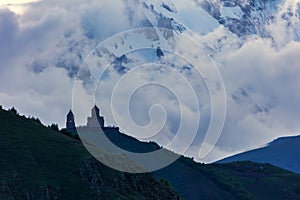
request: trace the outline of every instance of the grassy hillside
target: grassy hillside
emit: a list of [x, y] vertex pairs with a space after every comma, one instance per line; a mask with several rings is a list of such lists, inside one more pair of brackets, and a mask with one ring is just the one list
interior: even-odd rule
[[45, 127], [36, 120], [32, 120], [19, 116], [13, 112], [10, 112], [0, 109], [0, 199], [102, 199], [178, 199], [178, 196], [165, 182], [159, 181], [151, 174], [143, 174], [135, 175], [118, 172], [107, 167], [92, 158], [80, 142]]
[[[211, 199], [222, 200], [226, 199], [230, 200], [267, 199], [300, 199], [299, 191], [300, 183], [300, 175], [295, 174], [281, 169], [268, 164], [263, 164], [248, 162], [239, 162], [227, 164], [215, 164], [207, 165], [196, 163], [191, 158], [181, 157], [169, 166], [154, 173], [156, 177], [168, 180], [172, 185], [180, 194], [184, 198], [189, 200], [200, 199]], [[121, 148], [134, 152], [149, 152], [160, 148], [157, 144], [141, 142], [131, 137], [125, 135], [115, 130], [107, 131], [106, 136]]]
[[213, 165], [216, 171], [220, 170], [226, 174], [230, 175], [234, 177], [236, 182], [239, 183], [239, 187], [245, 188], [252, 197], [254, 199], [289, 199], [293, 200], [300, 199], [300, 175], [296, 174], [268, 164], [261, 164], [250, 162], [237, 162], [233, 163]]
[[[224, 164], [212, 164], [208, 165], [195, 163], [191, 160], [186, 158], [182, 158], [181, 161], [195, 171], [198, 171], [198, 175], [185, 177], [183, 176], [179, 177], [187, 179], [189, 184], [186, 184], [185, 187], [193, 186], [198, 181], [199, 177], [203, 179], [204, 176], [212, 182], [204, 182], [198, 189], [201, 190], [201, 195], [198, 194], [199, 199], [235, 199], [239, 200], [248, 199], [258, 200], [273, 199], [277, 200], [288, 199], [300, 199], [300, 175], [282, 169], [268, 164], [255, 163], [246, 161], [242, 162], [236, 162]], [[175, 184], [173, 188], [178, 188]], [[162, 170], [169, 170], [167, 168]], [[224, 193], [225, 190], [228, 194]], [[189, 198], [192, 199], [196, 196]], [[213, 194], [212, 191], [216, 191]], [[223, 189], [223, 194], [221, 193]]]
[[[191, 158], [182, 157], [167, 167], [151, 174], [131, 174], [118, 172], [109, 168], [92, 158], [79, 141], [45, 127], [36, 120], [28, 119], [11, 112], [0, 110], [0, 199], [132, 199], [179, 199], [179, 195], [170, 188], [173, 187], [184, 199], [191, 200], [199, 199], [210, 200], [245, 200], [252, 199], [256, 200], [271, 199], [277, 200], [286, 199], [300, 199], [300, 175], [273, 166], [269, 164], [261, 164], [249, 162], [239, 162], [224, 164], [217, 164], [207, 165], [196, 163]], [[148, 152], [160, 148], [157, 144], [141, 142], [125, 135], [115, 130], [111, 130], [106, 133], [113, 142], [123, 148], [135, 152]]]
[[[240, 200], [245, 199], [262, 200], [269, 199], [276, 200], [289, 199], [293, 200], [300, 199], [300, 175], [296, 174], [268, 164], [264, 164], [249, 162], [236, 162], [224, 164], [212, 164], [208, 165], [195, 163], [190, 159], [186, 158], [182, 158], [170, 166], [162, 170], [160, 175], [172, 182], [175, 189], [176, 189], [184, 196], [188, 195], [188, 199], [235, 199]], [[170, 170], [177, 170], [176, 181], [168, 178], [171, 177]], [[193, 174], [181, 172], [189, 169], [193, 170]], [[180, 191], [187, 191], [189, 190], [195, 193], [193, 194], [190, 193], [186, 194]], [[202, 191], [198, 193], [194, 191]], [[176, 183], [182, 183], [179, 185]]]
[[[181, 157], [169, 166], [154, 173], [156, 177], [168, 180], [172, 185], [180, 194], [184, 198], [189, 200], [200, 199], [211, 199], [222, 200], [226, 199], [230, 200], [267, 199], [276, 199], [280, 200], [285, 199], [300, 199], [299, 189], [300, 185], [300, 175], [279, 168], [268, 164], [264, 164], [248, 162], [238, 162], [227, 164], [215, 164], [207, 165], [196, 163], [191, 158]], [[131, 137], [125, 135], [116, 131], [108, 131], [106, 134], [113, 142], [124, 149], [134, 152], [149, 152], [159, 148], [158, 144], [141, 142]]]

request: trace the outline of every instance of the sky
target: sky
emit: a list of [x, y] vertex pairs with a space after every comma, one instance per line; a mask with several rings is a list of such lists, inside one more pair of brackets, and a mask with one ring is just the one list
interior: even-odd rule
[[4, 6], [7, 7], [15, 13], [19, 14], [23, 14], [26, 10], [26, 6], [23, 5], [26, 4], [27, 4], [39, 1], [40, 0], [1, 0], [0, 2], [0, 6]]
[[[89, 109], [94, 102], [90, 101], [91, 91], [90, 84], [95, 84], [84, 67], [79, 68], [87, 56], [97, 72], [97, 62], [106, 63], [107, 59], [92, 60], [93, 56], [88, 57], [89, 53], [100, 43], [123, 31], [140, 27], [146, 17], [155, 24], [155, 17], [149, 12], [145, 14], [142, 4], [138, 6], [128, 1], [91, 0], [88, 5], [84, 0], [45, 0], [40, 2], [18, 1], [0, 1], [0, 26], [0, 103], [5, 109], [15, 106], [21, 114], [39, 117], [44, 124], [58, 123], [61, 128], [65, 126], [65, 115], [72, 106], [74, 86], [80, 97], [88, 102], [77, 107], [76, 123], [82, 125], [86, 123], [86, 118], [90, 113]], [[172, 8], [176, 9], [176, 13], [171, 15], [193, 32], [192, 39], [212, 46], [216, 50], [213, 54], [213, 62], [221, 74], [226, 92], [226, 116], [224, 126], [217, 144], [209, 155], [202, 161], [210, 162], [235, 153], [262, 146], [280, 136], [297, 135], [300, 131], [299, 117], [300, 109], [300, 67], [299, 18], [292, 18], [292, 26], [286, 27], [287, 22], [279, 18], [265, 28], [274, 40], [262, 38], [258, 35], [253, 35], [243, 39], [239, 38], [220, 25], [202, 9], [197, 7], [194, 1], [184, 3], [177, 1], [165, 1]], [[210, 97], [206, 84], [206, 79], [195, 72], [184, 59], [174, 58], [173, 53], [165, 53], [163, 61], [158, 61], [154, 50], [140, 50], [126, 54], [131, 63], [123, 64], [130, 69], [149, 62], [172, 66], [176, 71], [166, 70], [156, 65], [146, 65], [138, 71], [129, 72], [111, 67], [107, 71], [96, 92], [96, 100], [108, 125], [120, 126], [124, 132], [137, 137], [148, 137], [162, 145], [167, 145], [178, 130], [180, 122], [184, 125], [186, 133], [192, 133], [194, 125], [200, 125], [193, 143], [185, 154], [192, 156], [199, 160], [199, 150], [212, 115]], [[188, 45], [188, 40], [179, 38], [173, 50], [197, 51]], [[115, 116], [111, 111], [112, 102], [110, 98], [113, 89], [120, 80], [124, 81], [115, 99]], [[137, 85], [152, 80], [167, 85], [167, 87], [148, 85], [141, 87], [128, 97], [128, 93]], [[197, 105], [193, 104], [193, 93], [189, 89], [190, 85], [194, 89]], [[294, 13], [300, 14], [300, 9], [294, 1]], [[179, 152], [182, 145], [178, 144], [170, 147]], [[139, 127], [149, 127], [139, 136]], [[157, 136], [150, 135], [158, 129], [162, 129]], [[223, 102], [220, 100], [215, 102], [216, 109]], [[170, 15], [166, 10], [160, 9], [164, 15]], [[138, 43], [138, 39], [131, 41], [129, 35], [126, 40]], [[200, 112], [200, 121], [195, 120]], [[77, 76], [78, 69], [81, 74]], [[288, 7], [285, 3], [282, 7]], [[176, 72], [180, 71], [180, 77]], [[212, 141], [209, 145], [215, 145]]]

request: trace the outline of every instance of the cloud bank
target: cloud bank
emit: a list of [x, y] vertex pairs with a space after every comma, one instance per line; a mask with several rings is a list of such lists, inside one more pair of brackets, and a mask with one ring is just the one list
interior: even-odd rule
[[[65, 115], [72, 105], [72, 92], [74, 79], [83, 60], [94, 47], [100, 42], [116, 33], [132, 28], [144, 26], [144, 13], [140, 11], [135, 15], [128, 14], [128, 8], [139, 10], [126, 1], [92, 1], [87, 4], [83, 1], [77, 0], [70, 1], [43, 1], [30, 4], [22, 15], [18, 15], [5, 8], [0, 9], [0, 104], [7, 108], [15, 106], [21, 114], [38, 116], [44, 124], [57, 123], [64, 128]], [[227, 116], [223, 132], [217, 146], [204, 161], [209, 162], [230, 154], [263, 145], [279, 136], [299, 134], [300, 130], [299, 119], [300, 108], [298, 104], [300, 100], [300, 59], [299, 55], [300, 43], [296, 41], [289, 41], [279, 49], [275, 49], [270, 42], [257, 36], [241, 41], [233, 37], [227, 41], [227, 46], [213, 56], [224, 80], [227, 94]], [[162, 88], [155, 89], [151, 87], [135, 94], [131, 103], [132, 118], [140, 125], [148, 124], [149, 118], [147, 110], [155, 103], [150, 98], [157, 100], [166, 108], [168, 115], [166, 126], [167, 137], [158, 139], [163, 145], [173, 138], [180, 119], [176, 102], [174, 97]], [[195, 141], [187, 153], [197, 159], [199, 151], [210, 117], [210, 111], [209, 97], [203, 79], [198, 76], [188, 76], [189, 68], [181, 68], [187, 71], [182, 71], [190, 80], [197, 89], [197, 96], [201, 103], [201, 116], [200, 129]], [[225, 29], [221, 27], [209, 27], [204, 31], [211, 30], [210, 34], [198, 36], [212, 45], [223, 35], [230, 37]], [[108, 124], [114, 125], [113, 116], [104, 110], [110, 107], [110, 102], [100, 98], [100, 106], [104, 108], [103, 114], [106, 118]], [[83, 114], [76, 119], [79, 124], [84, 124], [86, 116], [89, 112], [89, 106], [80, 108]], [[178, 87], [184, 96], [184, 85], [177, 84], [175, 76], [162, 76]], [[196, 112], [189, 108], [186, 102], [190, 115], [182, 120], [192, 121]], [[194, 16], [190, 14], [181, 15], [183, 21], [192, 22]], [[174, 2], [178, 10], [188, 10], [191, 3], [178, 8], [181, 4]], [[89, 96], [88, 92], [83, 81], [81, 90], [83, 96]], [[107, 94], [109, 94], [113, 82], [105, 81]], [[150, 78], [151, 72], [145, 70], [140, 78]], [[113, 75], [118, 79], [118, 72]]]

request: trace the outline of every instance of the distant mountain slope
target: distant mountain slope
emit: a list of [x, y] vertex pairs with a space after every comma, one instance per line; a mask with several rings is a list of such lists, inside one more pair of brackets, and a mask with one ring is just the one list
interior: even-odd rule
[[166, 183], [156, 180], [152, 174], [132, 174], [122, 173], [111, 169], [105, 166], [91, 157], [80, 142], [49, 129], [40, 124], [37, 120], [30, 120], [13, 113], [0, 109], [0, 200], [11, 199], [129, 199], [179, 199], [179, 196]]
[[300, 174], [300, 154], [299, 156], [300, 148], [300, 136], [296, 136], [292, 137], [285, 137], [279, 138], [270, 143], [265, 147], [249, 151], [232, 156], [218, 161], [218, 163], [223, 163], [239, 161], [249, 161], [265, 163], [270, 163], [277, 166]]
[[[0, 199], [132, 199], [179, 199], [177, 193], [172, 190], [169, 183], [176, 189], [183, 198], [189, 200], [200, 199], [209, 200], [213, 199], [218, 200], [278, 199], [300, 199], [300, 175], [295, 174], [267, 164], [258, 164], [250, 162], [240, 162], [236, 163], [207, 165], [196, 163], [191, 158], [180, 157], [176, 162], [165, 168], [150, 174], [132, 174], [119, 172], [105, 166], [91, 157], [80, 142], [45, 127], [36, 120], [31, 120], [13, 113], [0, 109]], [[115, 130], [111, 130], [106, 133], [113, 142], [128, 150], [139, 152], [148, 152], [160, 147], [154, 143], [146, 143], [127, 136]], [[163, 180], [157, 182], [157, 178]]]

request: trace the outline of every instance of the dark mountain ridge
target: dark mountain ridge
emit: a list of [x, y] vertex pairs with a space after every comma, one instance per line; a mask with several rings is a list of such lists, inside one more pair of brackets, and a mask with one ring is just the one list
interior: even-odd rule
[[252, 150], [232, 156], [218, 161], [218, 163], [223, 163], [239, 161], [250, 161], [264, 163], [270, 163], [274, 165], [296, 173], [300, 174], [300, 158], [299, 154], [300, 146], [300, 136], [292, 136], [290, 137], [282, 137], [275, 140], [271, 142], [264, 147]]

